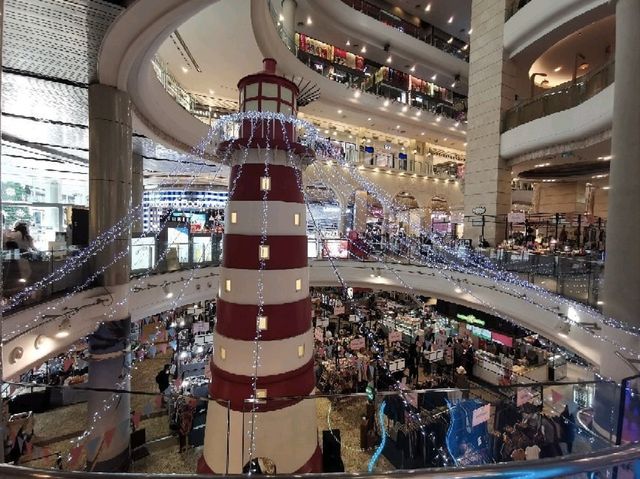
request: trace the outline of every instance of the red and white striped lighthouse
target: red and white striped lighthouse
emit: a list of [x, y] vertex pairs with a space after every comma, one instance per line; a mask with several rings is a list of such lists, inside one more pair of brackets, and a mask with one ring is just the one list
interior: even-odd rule
[[[317, 431], [315, 401], [307, 399], [268, 400], [310, 395], [315, 387], [313, 352], [314, 342], [311, 319], [307, 258], [306, 211], [300, 184], [303, 166], [314, 159], [313, 152], [296, 142], [295, 129], [291, 123], [262, 119], [245, 119], [241, 127], [239, 140], [223, 145], [220, 150], [230, 147], [236, 149], [231, 156], [230, 195], [225, 216], [226, 220], [214, 342], [215, 353], [211, 365], [212, 375], [203, 454], [198, 472], [240, 473], [250, 458], [251, 439], [248, 432], [253, 428], [253, 458], [269, 458], [275, 465], [278, 473], [321, 472], [322, 464]], [[241, 111], [279, 112], [295, 116], [298, 88], [293, 82], [275, 74], [276, 60], [264, 59], [264, 71], [243, 78], [238, 83]], [[258, 365], [254, 362], [257, 330], [260, 334]], [[246, 399], [266, 399], [257, 402], [254, 425], [251, 404]], [[255, 398], [253, 376], [258, 377]], [[228, 417], [227, 402], [231, 410]]]

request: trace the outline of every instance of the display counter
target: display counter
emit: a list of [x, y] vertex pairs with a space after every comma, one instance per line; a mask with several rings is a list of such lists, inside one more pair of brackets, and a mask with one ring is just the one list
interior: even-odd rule
[[479, 379], [495, 385], [500, 385], [505, 377], [511, 378], [511, 383], [521, 384], [525, 384], [533, 382], [547, 382], [549, 375], [549, 369], [547, 364], [532, 367], [519, 365], [514, 365], [513, 361], [510, 357], [494, 355], [485, 351], [478, 350], [475, 354], [475, 360], [473, 368], [473, 375]]

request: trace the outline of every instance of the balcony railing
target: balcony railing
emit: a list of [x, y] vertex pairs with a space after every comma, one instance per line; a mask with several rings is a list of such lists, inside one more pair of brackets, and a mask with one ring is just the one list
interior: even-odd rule
[[575, 107], [595, 96], [614, 82], [615, 62], [609, 62], [599, 69], [580, 78], [575, 82], [569, 82], [550, 89], [539, 95], [519, 103], [504, 113], [502, 131], [507, 131], [534, 120]]
[[468, 62], [469, 60], [468, 45], [461, 40], [426, 22], [422, 22], [420, 27], [403, 19], [391, 12], [381, 8], [365, 0], [340, 0], [345, 4], [358, 11], [385, 24], [449, 54]]

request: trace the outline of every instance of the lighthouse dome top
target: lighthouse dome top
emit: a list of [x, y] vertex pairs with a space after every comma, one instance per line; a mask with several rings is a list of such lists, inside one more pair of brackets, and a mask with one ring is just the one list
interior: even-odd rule
[[284, 113], [290, 115], [295, 115], [297, 111], [297, 97], [299, 93], [298, 86], [291, 81], [277, 74], [276, 69], [277, 63], [275, 59], [269, 58], [263, 59], [263, 71], [243, 77], [238, 83], [240, 111], [270, 111], [276, 113]]

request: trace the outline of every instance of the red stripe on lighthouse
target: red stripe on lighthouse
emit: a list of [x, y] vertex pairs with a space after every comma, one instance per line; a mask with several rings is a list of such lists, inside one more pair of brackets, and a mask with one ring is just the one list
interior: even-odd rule
[[[307, 255], [307, 236], [269, 236], [263, 244], [269, 248], [268, 259], [264, 259], [264, 270], [278, 270], [302, 268], [308, 266]], [[259, 249], [263, 239], [259, 236], [237, 235], [228, 234], [223, 237], [223, 266], [227, 268], [261, 270], [261, 261], [259, 257]]]
[[[298, 336], [308, 331], [311, 325], [311, 301], [308, 297], [303, 300], [291, 303], [276, 305], [264, 305], [262, 315], [267, 317], [267, 329], [261, 332], [261, 339], [266, 341], [283, 339]], [[256, 320], [259, 310], [258, 305], [242, 305], [231, 303], [218, 299], [217, 306], [217, 316], [216, 331], [227, 338], [239, 340], [254, 341], [256, 333]]]
[[260, 178], [266, 176], [271, 177], [271, 184], [267, 197], [269, 201], [279, 201], [303, 203], [304, 199], [299, 183], [301, 180], [301, 173], [291, 167], [279, 165], [269, 165], [267, 170], [264, 164], [250, 164], [244, 163], [240, 171], [240, 165], [236, 165], [232, 167], [230, 178], [230, 184], [233, 184], [236, 177], [239, 178], [235, 182], [235, 188], [229, 198], [230, 201], [258, 201], [263, 200], [265, 193], [260, 187]]

